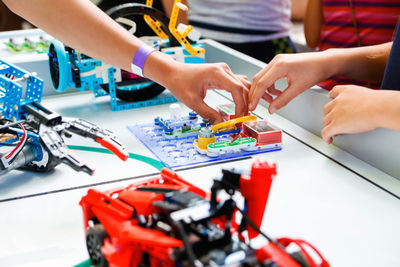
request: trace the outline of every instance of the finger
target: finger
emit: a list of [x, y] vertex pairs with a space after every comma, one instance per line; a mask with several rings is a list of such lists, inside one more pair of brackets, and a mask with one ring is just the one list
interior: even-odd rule
[[209, 119], [210, 123], [213, 124], [221, 122], [223, 122], [223, 119], [221, 114], [209, 106], [203, 101], [201, 101], [192, 108], [204, 119]]
[[241, 75], [237, 77], [242, 83], [246, 88], [246, 91], [249, 92], [251, 87], [251, 83], [247, 78], [246, 76], [242, 77], [242, 75]]
[[250, 91], [250, 106], [249, 104], [250, 109], [254, 109], [266, 90], [274, 84], [276, 80], [278, 80], [284, 76], [284, 73], [278, 69], [272, 67], [269, 71], [265, 72], [265, 74], [259, 79], [257, 79], [252, 83]]
[[272, 94], [273, 95], [278, 96], [282, 94], [282, 91], [279, 90], [274, 87], [276, 86], [272, 86], [268, 88], [268, 92]]
[[331, 144], [333, 140], [333, 137], [339, 134], [339, 132], [337, 132], [337, 129], [332, 123], [323, 128], [323, 129], [321, 133], [323, 139], [326, 143]]
[[289, 86], [285, 91], [274, 99], [269, 108], [269, 112], [272, 114], [277, 110], [285, 106], [293, 99], [298, 95], [299, 90], [298, 89], [294, 87], [289, 85]]
[[335, 100], [331, 100], [329, 103], [324, 106], [324, 113], [325, 115], [331, 112], [334, 107], [336, 102]]
[[324, 126], [325, 126], [329, 125], [332, 121], [334, 117], [334, 115], [331, 111], [331, 113], [325, 114], [323, 121]]
[[240, 74], [236, 74], [237, 76], [245, 80], [249, 81], [248, 77], [245, 75]]
[[332, 98], [336, 98], [345, 88], [345, 86], [335, 86], [335, 88], [334, 86], [330, 92], [329, 91], [329, 96]]
[[[251, 84], [248, 80], [246, 76], [242, 75], [236, 75], [232, 73], [233, 77], [234, 78], [240, 81], [244, 87], [241, 89], [243, 89], [242, 92], [243, 98], [245, 102], [245, 107], [246, 107], [244, 111], [243, 116], [247, 115], [248, 113], [248, 99], [249, 89], [251, 85]], [[237, 112], [236, 109], [235, 112]]]
[[247, 91], [247, 90], [245, 86], [239, 81], [238, 80], [236, 76], [232, 73], [227, 72], [228, 76], [225, 76], [227, 79], [224, 84], [225, 84], [224, 88], [230, 88], [228, 89], [224, 89], [230, 92], [235, 103], [235, 116], [240, 117], [246, 115], [248, 111], [248, 105], [247, 101], [248, 97], [243, 93]]
[[262, 97], [264, 100], [271, 104], [273, 100], [273, 97], [266, 92], [265, 92]]
[[244, 87], [244, 89], [247, 93], [247, 95], [250, 89], [251, 85], [251, 84], [248, 79], [247, 76], [243, 75], [237, 75], [233, 73], [230, 70], [225, 72], [230, 75], [233, 78], [241, 83]]
[[254, 98], [255, 88], [256, 90], [255, 86], [262, 77], [273, 67], [273, 62], [272, 60], [269, 64], [255, 75], [253, 76], [252, 81], [252, 85], [250, 91], [250, 97], [251, 99]]

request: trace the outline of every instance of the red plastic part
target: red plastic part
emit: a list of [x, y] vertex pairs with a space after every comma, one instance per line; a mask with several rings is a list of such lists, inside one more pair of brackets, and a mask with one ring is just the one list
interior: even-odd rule
[[[304, 257], [307, 262], [309, 267], [330, 267], [329, 263], [324, 258], [316, 248], [309, 243], [303, 240], [299, 239], [293, 239], [285, 237], [277, 239], [278, 243], [284, 248], [286, 248], [293, 244], [297, 245]], [[275, 262], [277, 266], [284, 267], [301, 267], [298, 263], [293, 260], [283, 249], [278, 247], [275, 243], [269, 242], [268, 244], [260, 249], [256, 253], [257, 259], [262, 262], [267, 260], [271, 260]], [[316, 259], [312, 258], [306, 249], [306, 247], [310, 248], [320, 258]], [[316, 263], [317, 259], [320, 263]]]
[[107, 139], [96, 138], [96, 141], [102, 145], [104, 147], [120, 158], [121, 160], [126, 161], [128, 158], [129, 154], [120, 147], [119, 146], [114, 144], [111, 140]]
[[[225, 104], [219, 105], [216, 107], [217, 111], [221, 114], [225, 122], [226, 121], [233, 120], [235, 117], [235, 104], [233, 103], [228, 103], [230, 104]], [[251, 114], [251, 112], [248, 112], [247, 116], [250, 116]]]
[[119, 198], [124, 201], [135, 207], [136, 211], [139, 214], [146, 216], [150, 215], [154, 213], [158, 212], [158, 209], [154, 206], [151, 204], [155, 201], [160, 201], [164, 199], [163, 195], [151, 192], [139, 191], [133, 190], [129, 190], [131, 191], [124, 191], [119, 194]]
[[80, 201], [84, 215], [85, 232], [89, 225], [89, 220], [97, 219], [104, 227], [107, 233], [111, 237], [105, 239], [105, 243], [101, 249], [108, 262], [110, 267], [115, 266], [121, 267], [126, 266], [138, 266], [141, 261], [141, 257], [144, 252], [149, 254], [150, 258], [150, 266], [154, 267], [161, 266], [176, 266], [174, 261], [171, 257], [172, 248], [183, 247], [182, 241], [165, 235], [164, 232], [154, 229], [149, 229], [139, 226], [134, 211], [139, 215], [145, 216], [157, 212], [157, 208], [151, 205], [154, 201], [163, 200], [163, 195], [152, 192], [142, 191], [137, 191], [136, 189], [144, 186], [149, 187], [179, 189], [184, 189], [192, 192], [204, 198], [210, 198], [210, 194], [191, 184], [179, 177], [176, 173], [171, 170], [165, 168], [161, 170], [160, 176], [135, 183], [123, 188], [108, 190], [104, 192], [100, 192], [94, 189], [90, 189], [87, 194]]
[[[301, 239], [293, 239], [285, 237], [284, 238], [280, 238], [279, 237], [278, 242], [285, 247], [287, 247], [291, 244], [293, 243], [297, 245], [309, 264], [310, 267], [329, 267], [329, 263], [327, 261], [317, 249], [312, 245], [308, 242]], [[318, 256], [321, 263], [317, 264], [313, 258], [311, 257], [306, 249], [307, 247], [309, 248]]]
[[[260, 229], [262, 221], [269, 194], [270, 189], [272, 181], [276, 174], [276, 164], [260, 159], [256, 159], [252, 165], [251, 172], [250, 176], [242, 175], [240, 181], [240, 191], [246, 201], [247, 207], [247, 214], [251, 221], [253, 221]], [[250, 239], [255, 238], [259, 233], [251, 227], [249, 225], [247, 228]]]
[[[206, 199], [210, 199], [210, 194], [185, 181], [171, 170], [163, 168], [159, 176], [132, 184], [127, 187], [102, 192], [92, 189], [81, 199], [80, 204], [83, 208], [85, 229], [87, 229], [89, 220], [97, 219], [104, 227], [109, 237], [105, 239], [104, 244], [101, 249], [108, 262], [110, 267], [136, 267], [141, 263], [143, 252], [148, 254], [151, 267], [165, 266], [169, 267], [176, 266], [175, 261], [171, 258], [172, 248], [183, 247], [183, 242], [156, 229], [146, 228], [138, 225], [138, 221], [134, 214], [145, 216], [157, 211], [156, 207], [152, 206], [152, 202], [163, 199], [163, 195], [147, 191], [136, 191], [141, 187], [150, 187], [180, 189], [188, 190]], [[240, 184], [241, 191], [247, 202], [247, 214], [256, 225], [260, 227], [267, 202], [271, 184], [276, 172], [276, 165], [257, 158], [252, 167], [250, 176], [241, 175]], [[261, 262], [268, 260], [274, 261], [278, 266], [287, 267], [301, 267], [282, 248], [269, 241], [267, 245], [256, 251], [257, 259]], [[310, 244], [302, 240], [283, 238], [277, 240], [284, 248], [293, 243], [299, 247], [311, 267], [329, 267], [329, 265], [319, 252]], [[317, 265], [306, 249], [307, 246], [314, 251], [321, 258], [321, 264]], [[217, 225], [226, 225], [225, 215], [211, 220]], [[232, 222], [231, 232], [236, 234], [239, 226]], [[250, 238], [257, 236], [257, 232], [253, 231], [252, 228], [248, 228]]]
[[270, 260], [274, 262], [276, 266], [283, 267], [302, 267], [297, 262], [288, 255], [285, 251], [280, 248], [275, 244], [271, 242], [268, 243], [268, 244], [260, 249], [257, 250], [256, 255], [257, 259], [261, 262], [265, 262], [266, 260]]
[[243, 134], [246, 136], [252, 137], [256, 139], [258, 145], [265, 145], [281, 143], [282, 141], [282, 132], [280, 129], [276, 128], [268, 123], [267, 121], [263, 120], [259, 121], [255, 121], [247, 122], [243, 124]]

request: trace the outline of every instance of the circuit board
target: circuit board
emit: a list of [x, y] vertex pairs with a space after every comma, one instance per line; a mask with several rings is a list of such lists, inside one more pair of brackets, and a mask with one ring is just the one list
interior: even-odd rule
[[[167, 138], [162, 128], [158, 127], [153, 123], [141, 123], [127, 126], [130, 132], [138, 138], [167, 168], [175, 169], [190, 166], [198, 166], [205, 165], [211, 162], [219, 162], [228, 161], [235, 159], [245, 158], [256, 154], [281, 150], [282, 146], [281, 143], [277, 143], [259, 150], [250, 151], [240, 150], [232, 150], [214, 157], [210, 157], [205, 154], [200, 154], [196, 149], [193, 143], [197, 138], [197, 136], [187, 136], [180, 138]], [[232, 136], [228, 134], [228, 135], [215, 136], [215, 142], [233, 141]], [[200, 126], [200, 122], [192, 122], [190, 127], [195, 128]]]

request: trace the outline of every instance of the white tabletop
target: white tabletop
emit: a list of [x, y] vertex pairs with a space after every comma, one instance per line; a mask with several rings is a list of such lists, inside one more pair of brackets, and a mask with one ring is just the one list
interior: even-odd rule
[[[303, 238], [316, 246], [333, 266], [400, 266], [400, 199], [400, 181], [333, 145], [327, 145], [317, 136], [294, 123], [278, 115], [269, 116], [265, 107], [259, 106], [256, 111], [257, 115], [268, 120], [284, 130], [282, 151], [256, 155], [278, 162], [278, 175], [273, 184], [264, 218], [262, 229], [273, 237], [286, 236]], [[44, 174], [14, 171], [0, 178], [0, 237], [0, 266], [70, 266], [88, 259], [83, 231], [82, 216], [79, 201], [91, 186], [102, 189], [128, 185], [137, 179], [155, 175], [158, 171], [157, 159], [126, 129], [126, 125], [138, 122], [150, 122], [156, 115], [168, 116], [168, 105], [163, 105], [132, 110], [111, 112], [108, 96], [95, 99], [91, 93], [75, 93], [44, 98], [43, 104], [65, 116], [80, 117], [114, 131], [133, 155], [133, 159], [123, 162], [113, 155], [75, 150], [76, 153], [96, 168], [95, 176], [75, 172], [67, 166], [60, 165], [54, 171]], [[206, 190], [210, 187], [212, 179], [220, 174], [221, 168], [250, 168], [251, 159], [237, 161], [178, 171], [184, 178]], [[230, 101], [225, 94], [210, 91], [205, 100], [213, 107]], [[99, 147], [96, 143], [84, 138], [75, 137], [66, 140], [68, 145], [91, 147]], [[250, 67], [238, 64], [234, 70], [250, 71]], [[217, 50], [215, 56], [208, 61], [219, 61]], [[253, 66], [251, 72], [258, 70]]]
[[[278, 175], [273, 184], [262, 229], [274, 236], [287, 236], [304, 238], [316, 246], [327, 258], [333, 266], [396, 266], [400, 264], [399, 244], [400, 230], [400, 203], [399, 199], [377, 187], [316, 150], [318, 147], [339, 152], [345, 160], [352, 161], [355, 166], [373, 169], [372, 167], [336, 148], [324, 145], [319, 138], [305, 131], [278, 115], [267, 117], [273, 123], [294, 135], [303, 137], [303, 143], [286, 134], [283, 135], [283, 150], [257, 155], [278, 162]], [[157, 174], [157, 168], [139, 160], [129, 159], [126, 163], [109, 154], [75, 151], [81, 156], [97, 168], [95, 175], [91, 177], [83, 173], [77, 173], [66, 166], [59, 166], [51, 173], [43, 174], [12, 172], [1, 178], [1, 194], [0, 211], [3, 215], [0, 220], [0, 235], [3, 239], [0, 243], [0, 266], [20, 265], [55, 266], [71, 266], [87, 259], [79, 201], [91, 184], [103, 189], [129, 184], [137, 177]], [[164, 105], [134, 110], [111, 112], [107, 97], [96, 99], [90, 94], [72, 94], [48, 98], [42, 103], [47, 107], [55, 110], [67, 116], [78, 116], [115, 131], [130, 152], [155, 158], [149, 151], [126, 130], [126, 125], [135, 122], [146, 122], [158, 115], [168, 115], [168, 105]], [[211, 184], [211, 179], [218, 176], [222, 167], [231, 167], [249, 168], [251, 159], [185, 170], [178, 172], [187, 180], [207, 190]], [[207, 102], [212, 106], [229, 102], [226, 98], [214, 92], [207, 94]], [[74, 138], [66, 141], [71, 145], [97, 146], [84, 138]], [[257, 115], [266, 116], [266, 109], [260, 106], [256, 111]], [[376, 174], [391, 177], [374, 169]]]

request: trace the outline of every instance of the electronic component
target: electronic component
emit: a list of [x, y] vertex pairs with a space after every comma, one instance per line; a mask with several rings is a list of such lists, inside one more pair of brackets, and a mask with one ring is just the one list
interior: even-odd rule
[[[246, 116], [228, 121], [212, 126], [194, 113], [189, 113], [189, 116], [184, 116], [178, 119], [163, 119], [159, 117], [155, 118], [154, 123], [141, 123], [127, 126], [130, 131], [166, 166], [170, 168], [176, 168], [191, 165], [203, 165], [209, 162], [216, 161], [225, 161], [237, 158], [241, 158], [260, 153], [281, 150], [282, 144], [281, 138], [282, 132], [274, 126], [275, 132], [267, 133], [256, 136], [247, 135], [242, 129], [242, 125], [256, 120], [257, 116]], [[271, 139], [266, 138], [266, 134], [274, 134], [275, 139]], [[261, 143], [257, 139], [261, 137]], [[268, 139], [270, 142], [264, 142]]]
[[258, 144], [261, 145], [268, 145], [272, 144], [281, 143], [282, 141], [282, 134], [281, 130], [274, 126], [269, 123], [268, 121], [264, 120], [259, 120], [261, 121], [257, 121], [245, 122], [243, 125], [243, 133], [244, 135], [252, 137], [256, 139]]

